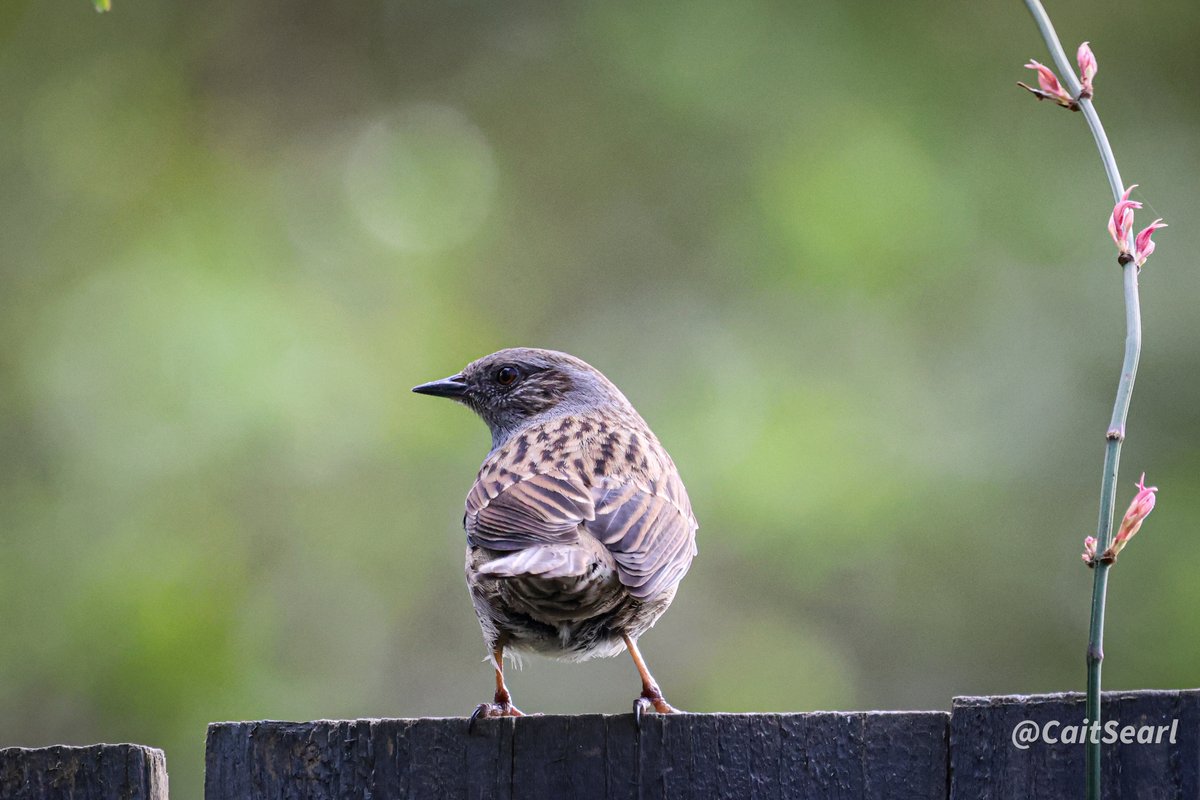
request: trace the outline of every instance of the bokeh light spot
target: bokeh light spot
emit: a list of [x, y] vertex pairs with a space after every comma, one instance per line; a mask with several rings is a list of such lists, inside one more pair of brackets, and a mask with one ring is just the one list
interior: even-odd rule
[[497, 171], [492, 151], [482, 132], [462, 114], [449, 106], [415, 105], [395, 115], [379, 119], [366, 126], [352, 150], [346, 167], [345, 188], [350, 202], [363, 226], [382, 242], [400, 251], [426, 252], [444, 249], [464, 242], [476, 232], [488, 214], [497, 184]]

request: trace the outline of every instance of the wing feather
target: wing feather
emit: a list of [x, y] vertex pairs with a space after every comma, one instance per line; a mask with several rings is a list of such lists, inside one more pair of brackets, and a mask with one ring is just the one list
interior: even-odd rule
[[503, 551], [513, 551], [535, 546], [551, 544], [569, 544], [578, 541], [579, 525], [593, 516], [591, 496], [563, 478], [542, 474], [523, 476], [513, 474], [509, 483], [493, 493], [482, 481], [477, 481], [467, 499], [465, 526], [470, 545]]
[[617, 564], [619, 580], [636, 599], [652, 599], [676, 585], [688, 569], [696, 552], [695, 535], [698, 527], [681, 480], [671, 466], [662, 481], [642, 481], [632, 476], [609, 476], [589, 488], [563, 471], [518, 473], [506, 471], [501, 478], [481, 476], [468, 495], [464, 523], [470, 545], [508, 552], [551, 545], [569, 545], [579, 542], [582, 533], [595, 537], [611, 552]]
[[[610, 501], [599, 505], [594, 520], [586, 524], [587, 530], [602, 541], [616, 559], [620, 579], [634, 597], [645, 600], [654, 597], [676, 585], [686, 572], [695, 554], [695, 534], [697, 526], [680, 481], [674, 476], [667, 484], [678, 484], [668, 493], [631, 483], [606, 487], [605, 495]], [[613, 502], [611, 498], [619, 498], [620, 502]], [[681, 505], [675, 498], [684, 500]]]

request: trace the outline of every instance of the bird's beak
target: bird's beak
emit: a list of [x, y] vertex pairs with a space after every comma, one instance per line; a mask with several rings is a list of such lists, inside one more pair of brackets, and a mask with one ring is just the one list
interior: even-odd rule
[[467, 386], [462, 375], [461, 374], [413, 387], [412, 391], [421, 394], [458, 399], [465, 395]]

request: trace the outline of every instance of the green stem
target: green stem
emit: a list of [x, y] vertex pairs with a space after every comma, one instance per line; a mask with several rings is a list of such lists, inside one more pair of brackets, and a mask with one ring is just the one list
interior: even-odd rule
[[[1122, 265], [1126, 323], [1126, 337], [1123, 363], [1111, 420], [1106, 435], [1106, 448], [1103, 469], [1096, 551], [1102, 554], [1111, 543], [1120, 452], [1141, 349], [1141, 327], [1138, 285], [1138, 267], [1131, 261]], [[1103, 659], [1103, 635], [1109, 564], [1098, 561], [1095, 565], [1087, 657], [1086, 719], [1098, 727], [1101, 717], [1101, 667]], [[1077, 98], [1082, 88], [1047, 14], [1039, 0], [1024, 0], [1071, 95]], [[1091, 99], [1079, 99], [1079, 105], [1097, 146], [1115, 202], [1122, 196], [1124, 187], [1109, 141]], [[1086, 800], [1101, 800], [1101, 751], [1099, 742], [1089, 739], [1086, 745]], [[1129, 236], [1128, 249], [1133, 250], [1132, 231]]]

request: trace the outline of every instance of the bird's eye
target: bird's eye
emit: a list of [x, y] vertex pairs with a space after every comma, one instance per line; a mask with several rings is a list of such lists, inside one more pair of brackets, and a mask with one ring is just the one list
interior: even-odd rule
[[499, 369], [496, 374], [495, 379], [501, 386], [511, 386], [516, 382], [519, 376], [518, 370], [511, 366], [506, 366]]

